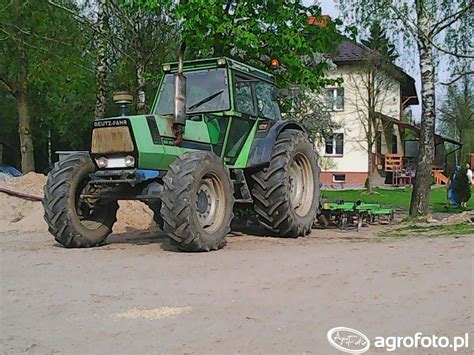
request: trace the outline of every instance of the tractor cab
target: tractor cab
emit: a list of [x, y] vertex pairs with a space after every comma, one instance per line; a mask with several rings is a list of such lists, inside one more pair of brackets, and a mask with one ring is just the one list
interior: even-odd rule
[[[233, 165], [236, 161], [249, 135], [257, 131], [257, 123], [264, 123], [261, 128], [270, 126], [265, 122], [272, 120], [281, 120], [281, 115], [277, 100], [277, 94], [279, 90], [272, 75], [228, 58], [217, 58], [184, 63], [183, 73], [186, 78], [186, 120], [184, 132], [190, 134], [189, 129], [195, 125], [187, 122], [204, 122], [208, 132], [212, 151], [222, 157], [228, 164]], [[172, 117], [174, 112], [174, 104], [175, 76], [178, 69], [178, 63], [163, 65], [164, 75], [154, 104], [152, 108], [152, 114], [162, 117]]]

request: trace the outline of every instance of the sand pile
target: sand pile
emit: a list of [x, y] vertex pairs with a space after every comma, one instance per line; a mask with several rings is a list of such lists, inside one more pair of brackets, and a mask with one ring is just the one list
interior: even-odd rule
[[128, 200], [124, 201], [119, 201], [119, 209], [117, 213], [117, 221], [114, 225], [113, 230], [114, 233], [118, 233], [131, 232], [141, 230], [146, 230], [155, 227], [153, 220], [153, 212], [149, 209], [147, 205], [141, 202], [137, 201], [131, 201]]
[[[15, 231], [26, 232], [47, 231], [47, 225], [43, 218], [43, 208], [41, 202], [31, 201], [16, 197], [0, 192], [0, 232]], [[143, 203], [136, 201], [120, 201], [117, 219], [113, 229], [114, 233], [121, 233], [147, 229], [154, 227], [152, 211]], [[44, 175], [31, 172], [21, 177], [14, 178], [7, 181], [0, 181], [0, 187], [19, 192], [41, 197], [43, 196], [43, 188], [47, 178]]]
[[[46, 224], [43, 219], [43, 211], [41, 202], [27, 200], [11, 196], [4, 193], [0, 192], [0, 231], [8, 231], [12, 230], [25, 231], [36, 231], [47, 230]], [[43, 186], [46, 181], [46, 176], [32, 172], [23, 176], [0, 182], [0, 187], [3, 188], [36, 196], [43, 197]]]

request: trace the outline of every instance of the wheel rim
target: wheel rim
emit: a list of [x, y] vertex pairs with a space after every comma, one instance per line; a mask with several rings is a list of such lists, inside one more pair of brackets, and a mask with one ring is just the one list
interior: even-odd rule
[[76, 216], [83, 227], [91, 231], [94, 231], [100, 228], [104, 223], [107, 207], [108, 206], [100, 206], [97, 198], [82, 197], [84, 196], [82, 195], [98, 193], [97, 189], [88, 184], [90, 179], [84, 178], [79, 184], [76, 192], [75, 207]]
[[200, 182], [197, 192], [196, 207], [198, 221], [201, 227], [208, 233], [212, 233], [218, 230], [221, 226], [224, 220], [225, 214], [225, 194], [224, 187], [218, 176], [213, 173], [209, 173], [204, 175]]
[[314, 188], [314, 177], [310, 162], [307, 157], [302, 154], [297, 154], [293, 159], [290, 165], [289, 173], [290, 185], [290, 201], [297, 215], [304, 218], [310, 210], [313, 202]]

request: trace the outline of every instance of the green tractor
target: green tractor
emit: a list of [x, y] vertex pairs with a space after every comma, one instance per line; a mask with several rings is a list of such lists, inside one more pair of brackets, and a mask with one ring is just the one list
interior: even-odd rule
[[116, 219], [118, 200], [139, 200], [147, 204], [153, 212], [155, 221], [169, 237], [172, 243], [183, 251], [214, 251], [225, 245], [225, 237], [230, 231], [234, 206], [252, 206], [260, 223], [270, 235], [282, 237], [299, 237], [309, 233], [317, 215], [319, 204], [319, 170], [316, 154], [304, 128], [297, 122], [282, 119], [277, 99], [279, 93], [273, 75], [229, 58], [206, 59], [184, 62], [180, 52], [180, 62], [163, 65], [164, 76], [149, 114], [130, 116], [123, 112], [122, 116], [93, 121], [91, 152], [71, 152], [62, 156], [48, 176], [44, 199], [45, 219], [57, 242], [68, 248], [98, 246], [104, 243]]

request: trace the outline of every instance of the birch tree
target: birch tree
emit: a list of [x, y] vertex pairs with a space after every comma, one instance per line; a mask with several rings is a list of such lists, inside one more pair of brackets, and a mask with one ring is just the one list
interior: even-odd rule
[[109, 18], [107, 6], [107, 0], [97, 0], [97, 15], [95, 37], [95, 42], [97, 50], [95, 67], [96, 85], [96, 93], [95, 116], [96, 119], [100, 119], [104, 117], [107, 99], [107, 86], [108, 62], [107, 42], [108, 18]]
[[429, 201], [432, 178], [432, 165], [435, 155], [434, 135], [435, 131], [436, 107], [436, 95], [435, 91], [437, 58], [442, 55], [468, 59], [474, 57], [474, 52], [462, 52], [459, 48], [450, 46], [447, 40], [449, 30], [463, 31], [457, 27], [460, 21], [473, 18], [473, 0], [339, 0], [342, 12], [347, 18], [352, 20], [363, 29], [374, 17], [391, 30], [393, 37], [401, 36], [404, 41], [404, 45], [410, 44], [414, 47], [419, 58], [419, 69], [421, 77], [421, 99], [422, 103], [421, 126], [416, 175], [410, 206], [410, 216], [426, 216], [429, 210]]
[[147, 79], [153, 76], [157, 78], [156, 72], [160, 70], [159, 66], [165, 61], [175, 57], [175, 50], [179, 41], [179, 35], [176, 23], [170, 16], [166, 6], [158, 6], [154, 12], [145, 11], [140, 5], [130, 6], [119, 1], [115, 0], [109, 0], [111, 12], [110, 25], [110, 31], [114, 33], [114, 38], [113, 45], [114, 55], [132, 69], [135, 79], [133, 85], [135, 94], [139, 98], [137, 106], [137, 112], [144, 113], [146, 106], [146, 101], [140, 102], [140, 96], [144, 94], [146, 90]]

